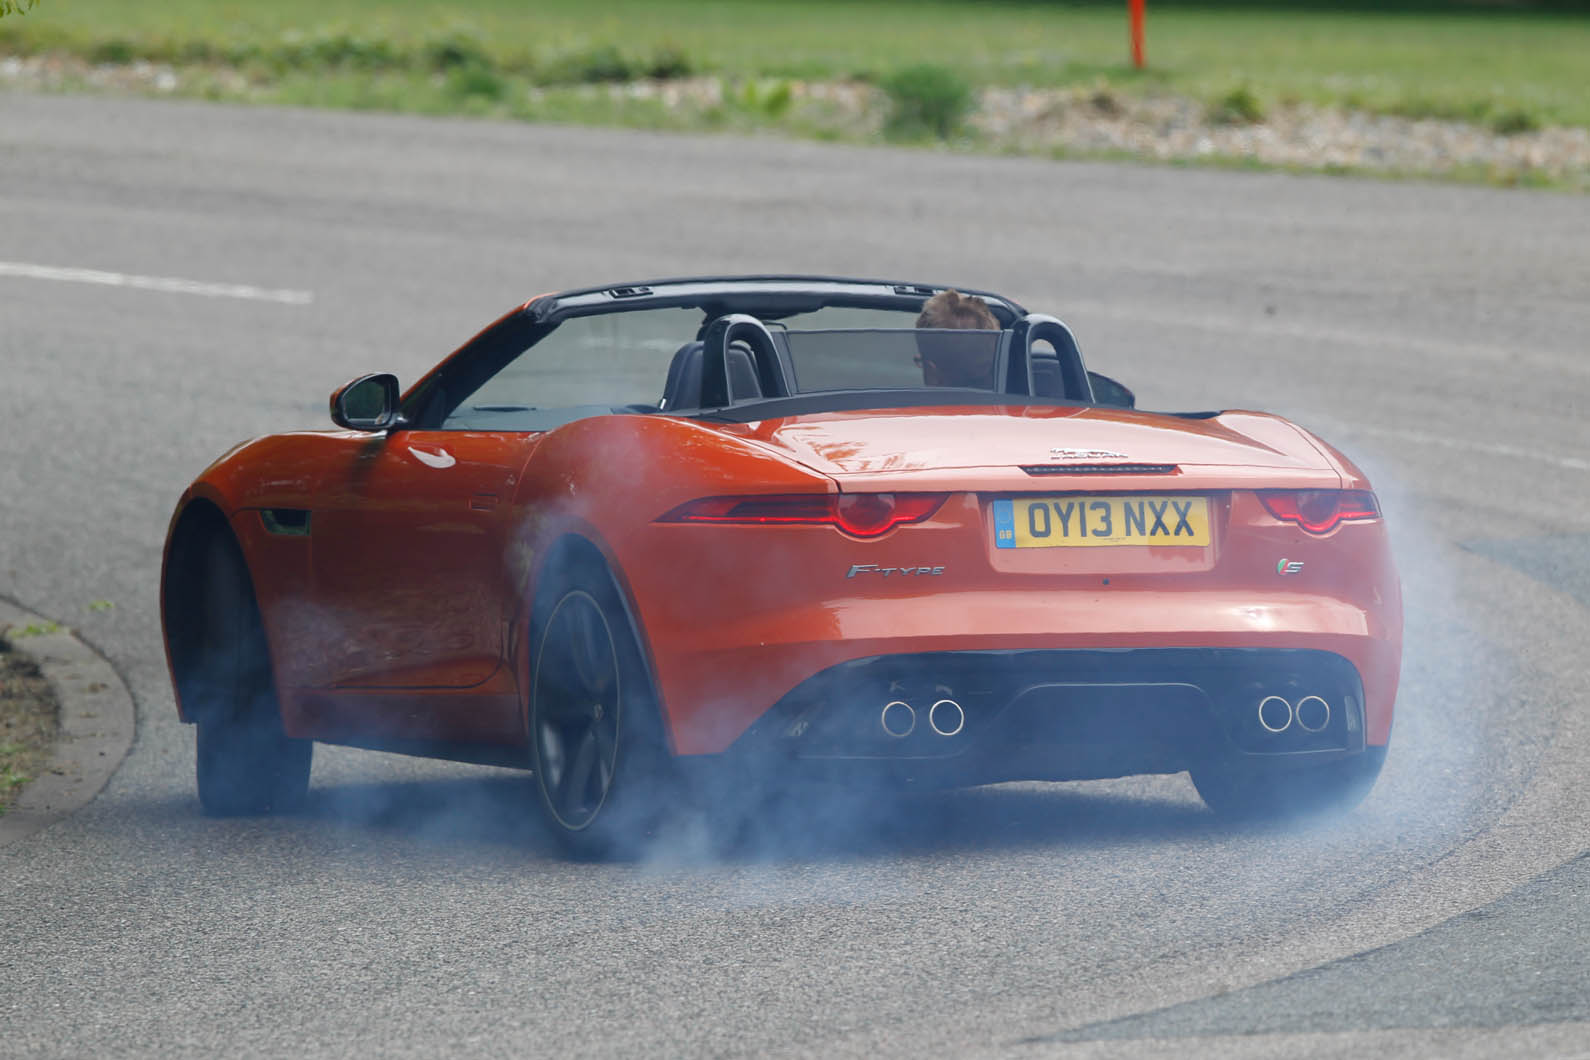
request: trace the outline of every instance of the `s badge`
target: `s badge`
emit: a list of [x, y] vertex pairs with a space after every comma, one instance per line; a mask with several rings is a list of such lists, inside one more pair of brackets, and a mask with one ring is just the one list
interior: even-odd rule
[[1276, 572], [1280, 575], [1289, 575], [1301, 573], [1305, 564], [1301, 561], [1293, 561], [1283, 558], [1276, 563]]

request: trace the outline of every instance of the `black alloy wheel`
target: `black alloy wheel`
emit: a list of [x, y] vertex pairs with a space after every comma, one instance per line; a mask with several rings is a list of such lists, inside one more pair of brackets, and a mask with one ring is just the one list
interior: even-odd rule
[[531, 689], [527, 720], [531, 766], [540, 800], [553, 833], [574, 854], [585, 857], [627, 856], [657, 832], [671, 806], [673, 772], [649, 678], [622, 604], [604, 570], [553, 576], [543, 590], [534, 625]]
[[601, 812], [611, 791], [616, 771], [623, 691], [623, 684], [612, 627], [597, 600], [584, 589], [574, 589], [560, 599], [547, 620], [535, 662], [533, 751], [539, 784], [547, 810], [558, 826], [573, 833], [588, 828]]
[[197, 721], [196, 781], [202, 809], [212, 817], [288, 812], [300, 808], [307, 795], [314, 742], [288, 737], [284, 731], [272, 676], [268, 646], [249, 575], [239, 549], [231, 539], [218, 534], [204, 546], [202, 582], [198, 596], [201, 644], [193, 676], [185, 692], [185, 704]]

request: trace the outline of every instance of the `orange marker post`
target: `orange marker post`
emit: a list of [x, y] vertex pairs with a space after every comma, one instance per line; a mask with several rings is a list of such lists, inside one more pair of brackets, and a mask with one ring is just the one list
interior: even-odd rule
[[1145, 0], [1128, 0], [1130, 28], [1130, 37], [1133, 63], [1135, 68], [1142, 69], [1146, 66], [1144, 38]]

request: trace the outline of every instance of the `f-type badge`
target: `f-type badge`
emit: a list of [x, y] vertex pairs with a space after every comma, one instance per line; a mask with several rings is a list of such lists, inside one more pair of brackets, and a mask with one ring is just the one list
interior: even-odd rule
[[1303, 571], [1304, 565], [1303, 561], [1293, 561], [1283, 558], [1276, 563], [1276, 572], [1280, 575], [1286, 575], [1297, 574]]
[[852, 579], [861, 574], [877, 574], [886, 578], [895, 574], [903, 576], [941, 576], [945, 570], [944, 566], [890, 567], [882, 567], [871, 563], [852, 565], [846, 575], [846, 579]]

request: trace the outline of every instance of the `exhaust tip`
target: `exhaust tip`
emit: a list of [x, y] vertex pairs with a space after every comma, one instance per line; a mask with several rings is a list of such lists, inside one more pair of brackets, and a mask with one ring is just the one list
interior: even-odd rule
[[1295, 711], [1296, 722], [1305, 732], [1316, 733], [1323, 731], [1329, 724], [1331, 716], [1331, 709], [1327, 701], [1320, 696], [1310, 695], [1298, 701]]
[[1294, 712], [1289, 701], [1279, 696], [1271, 695], [1263, 698], [1258, 705], [1258, 719], [1261, 726], [1270, 733], [1282, 733], [1292, 724]]
[[964, 711], [958, 703], [951, 699], [941, 699], [933, 704], [929, 711], [929, 723], [935, 733], [947, 737], [956, 735], [964, 729], [965, 719]]
[[910, 705], [902, 701], [896, 700], [888, 703], [883, 707], [880, 716], [881, 725], [886, 734], [895, 738], [903, 738], [913, 733], [916, 723], [916, 712]]

